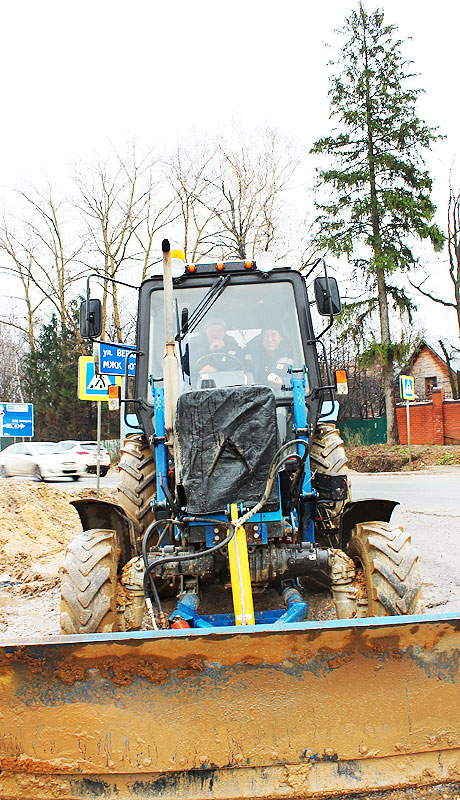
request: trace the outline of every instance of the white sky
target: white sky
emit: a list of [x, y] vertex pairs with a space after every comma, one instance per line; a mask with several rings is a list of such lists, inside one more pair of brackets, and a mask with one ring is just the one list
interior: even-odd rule
[[[219, 132], [235, 122], [249, 130], [271, 123], [307, 152], [315, 139], [329, 132], [327, 49], [324, 44], [333, 40], [332, 29], [340, 27], [347, 12], [357, 4], [342, 0], [286, 0], [276, 3], [265, 0], [233, 0], [221, 3], [204, 0], [149, 0], [43, 1], [3, 3], [0, 53], [3, 118], [0, 154], [0, 186], [16, 187], [26, 180], [38, 181], [44, 172], [53, 181], [69, 173], [70, 163], [108, 149], [110, 140], [117, 145], [136, 135], [142, 143], [163, 146], [192, 134]], [[440, 209], [439, 222], [444, 227], [449, 174], [454, 157], [460, 158], [460, 114], [457, 94], [460, 4], [454, 0], [423, 3], [412, 0], [382, 0], [386, 22], [398, 25], [400, 38], [413, 37], [404, 52], [414, 60], [425, 95], [420, 99], [419, 112], [429, 125], [437, 125], [447, 138], [435, 147], [429, 163], [435, 182], [434, 198]], [[422, 321], [440, 318], [431, 304]], [[305, 195], [306, 213], [312, 200]], [[460, 166], [456, 186], [460, 189]], [[368, 0], [369, 12], [376, 6]], [[452, 313], [452, 332], [456, 321]]]

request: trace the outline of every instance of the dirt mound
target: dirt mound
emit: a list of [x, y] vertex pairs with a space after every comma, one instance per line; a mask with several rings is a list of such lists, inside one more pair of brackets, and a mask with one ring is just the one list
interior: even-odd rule
[[[42, 574], [56, 574], [63, 561], [67, 545], [74, 536], [82, 530], [78, 514], [70, 503], [73, 495], [44, 483], [35, 483], [9, 479], [0, 479], [0, 582], [4, 571], [16, 579], [24, 580], [24, 568], [29, 571], [29, 580], [31, 579], [34, 566], [39, 567]], [[77, 493], [81, 497], [95, 497], [96, 493], [89, 489]], [[108, 492], [103, 492], [100, 499], [113, 500], [113, 496]]]
[[69, 503], [70, 498], [68, 494], [45, 483], [33, 483], [2, 479], [0, 483], [0, 545], [2, 568], [5, 569], [5, 562], [13, 565], [21, 560], [19, 556], [27, 556], [27, 560], [45, 562], [64, 552], [69, 541], [81, 528], [77, 512]]

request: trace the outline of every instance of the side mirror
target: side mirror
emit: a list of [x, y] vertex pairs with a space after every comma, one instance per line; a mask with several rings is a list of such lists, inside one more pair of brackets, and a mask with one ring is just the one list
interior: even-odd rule
[[341, 310], [341, 303], [338, 286], [336, 279], [332, 277], [317, 277], [314, 282], [315, 298], [319, 314], [325, 316], [335, 316], [339, 314]]
[[100, 299], [90, 299], [90, 300], [82, 302], [80, 308], [80, 333], [83, 338], [88, 339], [101, 337], [102, 329], [102, 305]]
[[181, 319], [181, 330], [184, 334], [188, 333], [188, 327], [189, 311], [187, 307], [182, 308]]

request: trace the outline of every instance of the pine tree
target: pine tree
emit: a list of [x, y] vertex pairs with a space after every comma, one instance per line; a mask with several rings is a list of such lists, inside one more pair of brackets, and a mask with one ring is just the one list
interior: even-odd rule
[[402, 53], [403, 42], [395, 37], [395, 26], [385, 24], [382, 10], [368, 14], [360, 2], [358, 9], [348, 16], [340, 33], [346, 38], [334, 66], [329, 92], [331, 116], [336, 125], [331, 135], [316, 141], [311, 152], [331, 157], [334, 167], [318, 170], [319, 184], [332, 188], [332, 201], [325, 204], [317, 203], [320, 245], [336, 256], [346, 254], [364, 274], [368, 296], [366, 302], [359, 301], [360, 325], [376, 311], [379, 317], [380, 339], [373, 339], [366, 354], [368, 363], [380, 361], [383, 375], [388, 442], [397, 442], [397, 430], [393, 384], [394, 363], [401, 349], [401, 343], [392, 339], [390, 332], [390, 303], [402, 313], [413, 310], [409, 298], [394, 282], [395, 272], [407, 270], [416, 263], [413, 245], [415, 239], [430, 240], [436, 252], [443, 248], [444, 236], [433, 220], [435, 207], [430, 197], [432, 182], [423, 159], [424, 153], [438, 137], [435, 129], [428, 127], [416, 114], [416, 102], [421, 90], [412, 88], [411, 62], [404, 60]]

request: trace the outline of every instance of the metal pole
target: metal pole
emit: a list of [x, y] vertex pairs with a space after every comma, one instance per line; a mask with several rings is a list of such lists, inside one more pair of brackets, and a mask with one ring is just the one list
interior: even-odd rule
[[165, 354], [163, 358], [163, 363], [165, 424], [168, 443], [173, 443], [173, 428], [177, 397], [177, 386], [178, 366], [175, 348], [174, 311], [173, 298], [173, 285], [170, 243], [166, 238], [162, 243], [163, 257], [164, 310], [165, 316]]
[[[124, 407], [122, 403], [120, 403], [120, 430], [119, 434], [120, 442], [120, 451], [123, 446], [124, 440], [123, 426], [124, 418]], [[126, 376], [122, 376], [121, 381], [120, 394], [122, 399], [126, 399], [127, 380]]]
[[102, 402], [97, 400], [97, 464], [96, 475], [97, 479], [96, 486], [96, 493], [98, 498], [100, 494], [100, 462], [101, 454], [100, 450], [101, 442], [101, 408]]
[[410, 468], [412, 463], [411, 458], [411, 452], [410, 429], [410, 423], [409, 404], [409, 400], [406, 400], [406, 412], [407, 432], [408, 448], [409, 464]]

